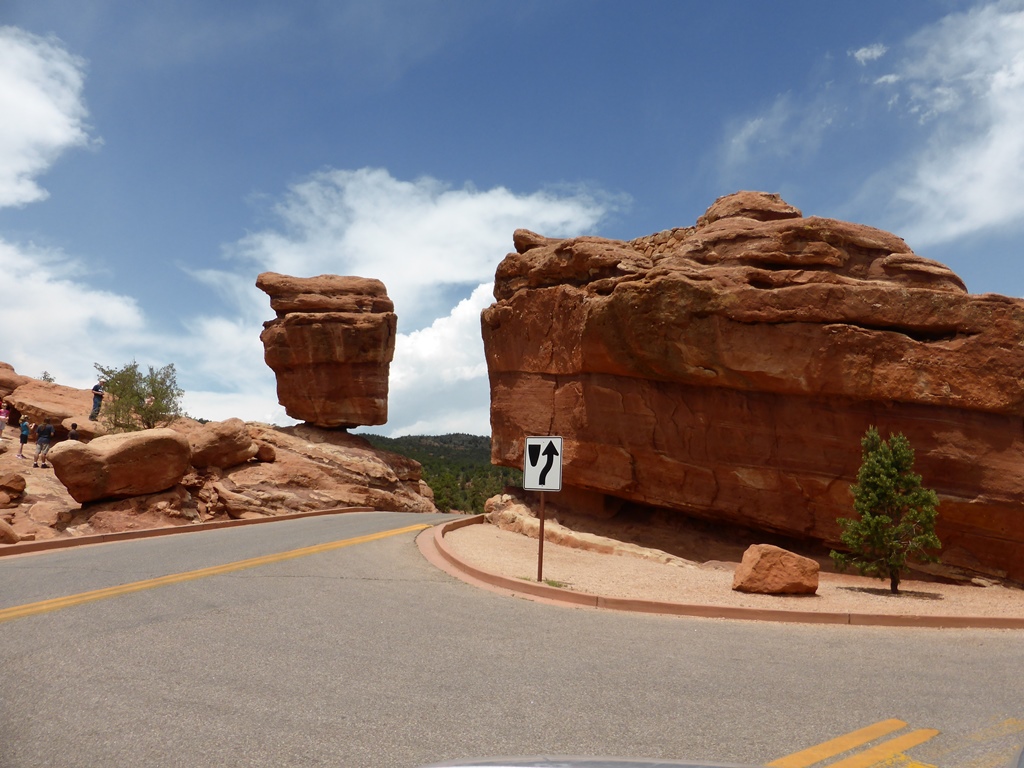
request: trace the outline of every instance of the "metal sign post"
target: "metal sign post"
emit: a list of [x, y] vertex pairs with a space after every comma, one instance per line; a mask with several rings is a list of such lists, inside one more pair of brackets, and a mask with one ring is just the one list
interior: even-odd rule
[[556, 436], [526, 437], [524, 456], [524, 490], [540, 492], [538, 567], [537, 581], [541, 582], [543, 578], [543, 554], [546, 492], [561, 491], [562, 463], [562, 437]]

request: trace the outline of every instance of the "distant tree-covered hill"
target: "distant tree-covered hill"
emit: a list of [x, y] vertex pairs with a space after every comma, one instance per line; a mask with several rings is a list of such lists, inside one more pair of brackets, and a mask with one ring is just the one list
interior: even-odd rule
[[486, 499], [503, 492], [506, 485], [521, 485], [522, 475], [520, 470], [494, 466], [490, 462], [490, 437], [457, 433], [438, 436], [407, 436], [391, 438], [370, 434], [361, 434], [375, 447], [403, 455], [418, 461], [423, 467], [423, 479], [433, 488], [436, 508], [445, 512], [453, 510], [481, 513]]

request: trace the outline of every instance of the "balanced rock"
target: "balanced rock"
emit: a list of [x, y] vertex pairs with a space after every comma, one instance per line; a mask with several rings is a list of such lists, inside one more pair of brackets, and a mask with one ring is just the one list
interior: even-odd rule
[[765, 544], [750, 545], [745, 552], [734, 574], [732, 589], [737, 591], [766, 594], [815, 594], [818, 587], [820, 566], [815, 560], [795, 554], [779, 547]]
[[191, 453], [188, 438], [172, 429], [162, 428], [99, 437], [87, 443], [72, 441], [60, 442], [51, 449], [49, 455], [55, 474], [75, 501], [82, 503], [103, 499], [114, 499], [156, 493], [167, 489], [180, 482], [188, 467]]
[[324, 427], [346, 427], [384, 424], [387, 420], [388, 376], [395, 345], [397, 319], [383, 283], [374, 279], [325, 275], [309, 278], [299, 278], [268, 272], [258, 276], [256, 285], [270, 296], [276, 319], [266, 322], [261, 336], [264, 346], [266, 363], [276, 373], [278, 398], [290, 417]]
[[1019, 524], [1019, 503], [1024, 494], [1024, 345], [1024, 301], [991, 294], [971, 296], [958, 276], [942, 264], [915, 255], [901, 238], [878, 229], [825, 218], [807, 217], [775, 195], [746, 192], [716, 200], [695, 226], [669, 230], [628, 242], [589, 237], [555, 240], [519, 230], [513, 238], [516, 248], [497, 268], [493, 305], [482, 312], [482, 330], [491, 388], [492, 461], [522, 468], [524, 435], [563, 435], [563, 496], [609, 511], [625, 501], [837, 547], [840, 533], [836, 519], [852, 514], [850, 488], [861, 462], [860, 440], [869, 426], [907, 436], [916, 452], [916, 470], [940, 496], [938, 529], [946, 565], [1024, 581], [1024, 529]]

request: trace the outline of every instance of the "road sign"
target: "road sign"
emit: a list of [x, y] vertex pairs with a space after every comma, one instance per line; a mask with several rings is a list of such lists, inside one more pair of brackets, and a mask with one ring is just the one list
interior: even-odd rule
[[530, 491], [560, 491], [562, 475], [562, 437], [554, 436], [526, 437], [524, 456], [524, 474], [523, 489]]

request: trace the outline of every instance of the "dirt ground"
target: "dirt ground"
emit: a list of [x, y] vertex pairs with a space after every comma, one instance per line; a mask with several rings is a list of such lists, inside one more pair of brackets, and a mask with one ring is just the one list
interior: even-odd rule
[[[718, 605], [761, 609], [886, 614], [1024, 618], [1024, 590], [985, 582], [968, 585], [906, 579], [901, 582], [899, 595], [891, 595], [887, 581], [824, 571], [820, 572], [818, 593], [810, 596], [785, 596], [750, 594], [732, 591], [733, 573], [742, 556], [742, 547], [723, 541], [701, 541], [712, 534], [694, 530], [687, 563], [663, 564], [624, 554], [603, 554], [545, 542], [543, 553], [543, 578], [548, 584], [589, 594], [699, 605]], [[511, 578], [536, 582], [538, 563], [538, 540], [502, 529], [490, 524], [471, 525], [448, 533], [444, 539], [452, 551], [467, 564]], [[701, 552], [710, 552], [715, 559], [691, 557]]]

